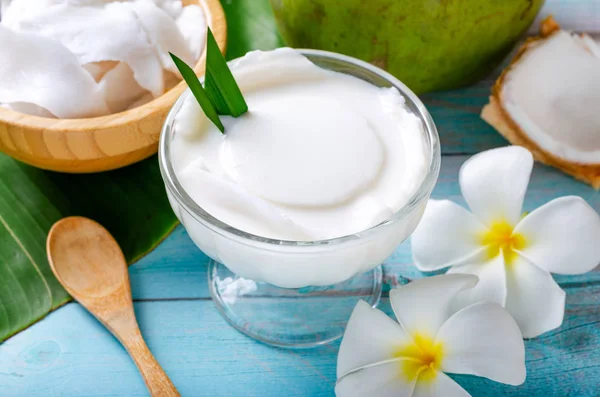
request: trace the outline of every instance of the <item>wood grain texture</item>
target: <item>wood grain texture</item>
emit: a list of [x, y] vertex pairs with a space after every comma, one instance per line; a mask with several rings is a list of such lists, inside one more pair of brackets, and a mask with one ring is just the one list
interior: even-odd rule
[[124, 255], [116, 241], [105, 228], [90, 219], [82, 217], [68, 217], [56, 222], [48, 234], [47, 249], [50, 266], [56, 277], [67, 292], [93, 315], [119, 340], [129, 353], [138, 368], [151, 395], [157, 397], [178, 397], [179, 394], [148, 348], [141, 334], [135, 317], [126, 261]]
[[[160, 130], [168, 112], [176, 100], [186, 88], [185, 82], [181, 82], [161, 96], [142, 106], [116, 114], [86, 119], [53, 119], [31, 116], [0, 107], [0, 151], [26, 163], [45, 169], [64, 172], [79, 173], [95, 172], [119, 168], [141, 160], [157, 152]], [[225, 53], [227, 30], [224, 12], [219, 0], [187, 0], [187, 4], [197, 4], [202, 7], [220, 48]], [[202, 75], [204, 71], [206, 51], [204, 51], [194, 69], [198, 75]]]

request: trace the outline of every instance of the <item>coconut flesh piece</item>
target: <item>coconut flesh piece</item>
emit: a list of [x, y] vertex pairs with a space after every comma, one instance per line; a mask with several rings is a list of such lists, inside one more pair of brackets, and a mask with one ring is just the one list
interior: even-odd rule
[[117, 113], [128, 109], [130, 105], [146, 94], [151, 95], [148, 91], [141, 87], [134, 78], [134, 73], [127, 63], [121, 62], [103, 75], [99, 82], [100, 87], [102, 91], [107, 105], [112, 113]]
[[[116, 2], [123, 2], [123, 0], [0, 0], [0, 11], [5, 25], [9, 27], [14, 28], [23, 20], [44, 12], [49, 6], [56, 5], [79, 6], [96, 6], [101, 7], [107, 3]], [[183, 9], [182, 0], [151, 0], [155, 5], [168, 14], [170, 18], [174, 20], [178, 18]], [[6, 12], [10, 5], [11, 10]]]
[[98, 62], [89, 63], [82, 66], [89, 73], [90, 73], [96, 82], [100, 82], [103, 77], [107, 73], [120, 63], [119, 62], [113, 61], [102, 61]]
[[[19, 109], [26, 110], [27, 105], [21, 103], [34, 104], [44, 109], [59, 118], [70, 118], [105, 115], [109, 113], [102, 92], [90, 74], [83, 69], [74, 55], [60, 43], [52, 39], [25, 33], [14, 32], [0, 25], [0, 40], [3, 44], [0, 48], [0, 79], [0, 103], [10, 104]], [[39, 115], [39, 109], [34, 112]], [[41, 69], [38, 65], [45, 65]]]
[[495, 84], [489, 104], [483, 109], [482, 118], [494, 127], [513, 144], [524, 146], [531, 150], [537, 160], [556, 167], [596, 187], [600, 188], [600, 119], [597, 115], [600, 104], [600, 48], [595, 41], [586, 35], [579, 36], [561, 30], [551, 18], [542, 23], [542, 36], [530, 40], [522, 47], [516, 57]]
[[[182, 11], [190, 6], [183, 7], [181, 0], [153, 0], [154, 4], [161, 9], [173, 19], [176, 20], [182, 12]], [[198, 6], [192, 5], [196, 8]]]
[[[169, 90], [179, 83], [182, 79], [177, 75], [166, 70], [165, 75], [165, 90]], [[147, 103], [155, 98], [148, 92], [145, 94], [127, 106], [127, 109], [132, 109], [138, 107]]]
[[136, 14], [124, 3], [109, 3], [102, 7], [92, 6], [71, 6], [67, 4], [50, 5], [45, 12], [38, 14], [31, 18], [21, 20], [18, 25], [18, 29], [58, 40], [77, 56], [81, 64], [104, 61], [122, 61], [127, 63], [134, 72], [135, 78], [141, 86], [151, 92], [156, 96], [160, 96], [164, 90], [162, 66], [154, 49]]
[[190, 5], [184, 8], [176, 20], [176, 24], [184, 39], [189, 45], [189, 49], [194, 60], [195, 59], [199, 59], [204, 48], [204, 44], [206, 40], [207, 24], [203, 10], [198, 5]]
[[[139, 0], [126, 2], [105, 0], [0, 0], [2, 12], [0, 23], [17, 31], [55, 38], [75, 54], [83, 67], [99, 85], [98, 89], [104, 93], [106, 103], [112, 113], [126, 110], [150, 101], [175, 85], [180, 81], [180, 76], [168, 53], [173, 52], [189, 64], [195, 64], [204, 45], [204, 38], [201, 43], [188, 41], [189, 38], [199, 37], [197, 33], [190, 35], [188, 28], [185, 39], [176, 21], [183, 11], [189, 8], [195, 9], [193, 15], [198, 16], [195, 29], [205, 32], [206, 26], [202, 9], [194, 4], [184, 8], [180, 0]], [[16, 104], [14, 100], [1, 101], [12, 102], [1, 106], [25, 113], [37, 115], [52, 115], [48, 111], [32, 103]], [[62, 117], [90, 117], [89, 115], [69, 115]], [[43, 64], [36, 62], [39, 68], [44, 68]]]
[[[170, 15], [180, 15], [181, 1], [140, 0], [129, 2], [107, 2], [100, 0], [74, 0], [59, 2], [55, 0], [32, 0], [39, 5], [37, 11], [32, 15], [22, 11], [9, 13], [3, 24], [16, 30], [27, 31], [59, 40], [78, 56], [82, 64], [104, 61], [124, 61], [130, 66], [139, 85], [151, 92], [156, 98], [165, 92], [163, 69], [179, 74], [168, 53], [172, 52], [189, 64], [193, 64], [198, 58], [193, 56], [175, 21]], [[16, 0], [11, 9], [30, 9], [29, 0]], [[206, 30], [203, 18], [196, 22], [200, 29]], [[197, 8], [203, 14], [199, 6], [188, 6]], [[196, 44], [190, 43], [191, 48]]]
[[[139, 0], [132, 3], [118, 3], [124, 6], [130, 6], [137, 16], [146, 34], [160, 61], [163, 68], [173, 73], [180, 73], [168, 53], [171, 52], [190, 65], [197, 59], [193, 57], [182, 34], [179, 29], [175, 21], [169, 17], [169, 15], [155, 5], [152, 1]], [[196, 22], [201, 25], [202, 19]]]
[[587, 163], [600, 163], [600, 119], [597, 115], [600, 108], [600, 59], [594, 55], [587, 42], [580, 41], [579, 37], [563, 31], [558, 31], [546, 40], [541, 41], [527, 53], [520, 60], [505, 77], [501, 93], [504, 107], [513, 120], [526, 131], [531, 138], [546, 150], [566, 160]]
[[40, 117], [51, 118], [56, 118], [56, 116], [47, 110], [37, 105], [31, 103], [23, 102], [15, 102], [13, 103], [9, 103], [0, 105], [2, 107], [18, 112]]
[[0, 0], [0, 19], [2, 16], [6, 11], [11, 2], [11, 0]]
[[44, 12], [45, 9], [56, 3], [57, 0], [0, 0], [0, 8], [3, 25], [12, 29], [16, 30], [20, 22], [24, 16], [32, 17]]

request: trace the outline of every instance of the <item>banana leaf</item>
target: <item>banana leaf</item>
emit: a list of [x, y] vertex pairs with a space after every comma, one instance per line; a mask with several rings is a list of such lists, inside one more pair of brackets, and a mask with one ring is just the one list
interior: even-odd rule
[[53, 276], [47, 261], [45, 246], [47, 233], [54, 222], [65, 216], [82, 215], [97, 220], [111, 232], [120, 244], [129, 263], [133, 262], [156, 246], [176, 226], [176, 219], [171, 210], [165, 195], [164, 187], [155, 157], [121, 170], [89, 175], [71, 175], [40, 170], [20, 163], [2, 154], [0, 158], [0, 337], [4, 339], [43, 317], [49, 312], [68, 301], [69, 297]]
[[[70, 175], [41, 170], [25, 165], [0, 153], [0, 342], [19, 331], [41, 319], [51, 311], [67, 302], [71, 299], [54, 277], [48, 265], [45, 248], [46, 236], [53, 223], [65, 216], [80, 215], [89, 217], [103, 224], [114, 236], [121, 246], [130, 264], [153, 249], [177, 224], [167, 200], [159, 170], [156, 156], [134, 165], [119, 170], [90, 175]], [[281, 45], [268, 0], [224, 0], [223, 4], [228, 22], [228, 59], [234, 59], [253, 49], [271, 49]]]

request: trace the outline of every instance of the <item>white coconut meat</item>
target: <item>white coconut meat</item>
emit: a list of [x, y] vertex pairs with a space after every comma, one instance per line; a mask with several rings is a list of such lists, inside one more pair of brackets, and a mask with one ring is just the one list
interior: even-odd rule
[[207, 30], [207, 22], [202, 8], [196, 5], [189, 5], [183, 9], [176, 21], [176, 23], [185, 41], [188, 45], [189, 50], [195, 60], [199, 59], [205, 45]]
[[21, 102], [16, 102], [10, 103], [0, 105], [1, 107], [12, 110], [17, 112], [31, 115], [40, 117], [51, 118], [56, 118], [56, 115], [53, 114], [46, 109], [39, 106], [31, 103]]
[[82, 65], [95, 62], [106, 61], [119, 61], [126, 62], [131, 68], [138, 83], [156, 96], [160, 96], [164, 91], [163, 68], [151, 42], [138, 17], [127, 3], [112, 2], [102, 6], [72, 6], [68, 4], [60, 4], [49, 6], [44, 12], [20, 21], [18, 29], [58, 40], [76, 55]]
[[6, 11], [12, 0], [0, 0], [0, 20], [2, 17], [2, 15], [6, 13]]
[[107, 73], [120, 63], [116, 61], [102, 61], [98, 62], [89, 63], [82, 66], [86, 71], [92, 75], [96, 82], [99, 82], [102, 78]]
[[[144, 30], [160, 61], [163, 68], [173, 73], [179, 73], [169, 54], [171, 52], [180, 58], [189, 65], [193, 65], [197, 58], [193, 57], [191, 52], [188, 47], [183, 36], [174, 20], [151, 0], [139, 0], [132, 3], [121, 3], [122, 6], [130, 6], [137, 16], [141, 25]], [[203, 19], [198, 22], [202, 24]]]
[[3, 25], [14, 30], [19, 30], [22, 22], [33, 19], [40, 15], [46, 13], [48, 9], [57, 5], [66, 6], [95, 6], [100, 7], [109, 2], [119, 0], [0, 0], [0, 8]]
[[153, 2], [173, 19], [177, 19], [183, 10], [190, 6], [184, 7], [181, 0], [152, 0]]
[[14, 30], [18, 30], [22, 21], [26, 19], [31, 18], [44, 13], [46, 9], [56, 4], [57, 0], [0, 0], [1, 21], [3, 25]]
[[[101, 113], [97, 109], [88, 114], [78, 110], [73, 114], [62, 113], [55, 116], [65, 118], [88, 117], [109, 111], [115, 113], [143, 104], [161, 95], [180, 81], [180, 76], [168, 53], [172, 52], [191, 65], [196, 63], [205, 46], [206, 20], [202, 8], [195, 5], [184, 6], [180, 0], [0, 0], [0, 24], [18, 33], [28, 33], [32, 37], [47, 37], [61, 43], [64, 51], [70, 52], [69, 62], [75, 57], [81, 69], [74, 73], [73, 84], [78, 85], [79, 78], [87, 73], [96, 83], [95, 92], [100, 92], [104, 97]], [[14, 98], [0, 99], [0, 106], [28, 114], [50, 116], [52, 109], [22, 100], [19, 91]], [[28, 57], [41, 75], [54, 73], [46, 69], [52, 68], [33, 53], [28, 53], [30, 47], [24, 47], [14, 51], [7, 51], [11, 46], [2, 49], [7, 56], [3, 57], [3, 70], [8, 70], [14, 56], [22, 58]], [[56, 93], [60, 91], [51, 78], [45, 88]], [[29, 82], [20, 80], [22, 92], [29, 90]], [[69, 70], [74, 69], [76, 65], [69, 63]], [[89, 84], [83, 84], [82, 91], [88, 88]], [[4, 86], [5, 95], [11, 86]], [[59, 78], [59, 85], [65, 82]]]
[[500, 94], [501, 105], [512, 120], [528, 138], [537, 144], [540, 149], [566, 161], [581, 164], [600, 164], [600, 118], [598, 114], [600, 107], [600, 47], [588, 36], [577, 36], [564, 31], [557, 31], [546, 38], [542, 38], [533, 43], [509, 69], [503, 79]]
[[33, 104], [45, 109], [59, 118], [69, 118], [98, 116], [108, 114], [109, 110], [104, 101], [102, 92], [90, 74], [83, 69], [74, 55], [60, 43], [52, 39], [38, 36], [32, 34], [14, 32], [0, 25], [0, 59], [4, 60], [0, 64], [0, 103], [15, 104], [22, 107], [19, 103]]
[[[0, 0], [0, 11], [2, 14], [2, 24], [13, 29], [18, 29], [21, 22], [26, 21], [46, 12], [48, 8], [57, 5], [82, 7], [80, 6], [89, 6], [102, 7], [108, 3], [117, 2], [123, 2], [128, 0]], [[183, 6], [181, 0], [147, 0], [151, 1], [158, 7], [168, 14], [174, 20], [180, 15]]]
[[135, 102], [143, 96], [150, 93], [139, 85], [135, 79], [133, 71], [126, 63], [121, 62], [110, 70], [105, 73], [100, 80], [100, 86], [104, 96], [107, 105], [112, 113], [117, 113], [128, 109], [129, 105]]

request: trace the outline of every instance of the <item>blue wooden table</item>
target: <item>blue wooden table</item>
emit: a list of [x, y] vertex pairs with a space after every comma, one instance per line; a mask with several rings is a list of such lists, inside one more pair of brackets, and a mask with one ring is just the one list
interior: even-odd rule
[[[308, 351], [293, 351], [274, 348], [254, 342], [231, 328], [217, 312], [208, 294], [206, 267], [209, 259], [195, 247], [182, 228], [178, 227], [157, 249], [130, 268], [135, 308], [142, 331], [150, 347], [183, 396], [287, 396], [291, 397], [332, 396], [335, 379], [335, 365], [339, 343]], [[40, 322], [0, 345], [0, 396], [52, 397], [57, 396], [147, 396], [146, 389], [134, 365], [119, 344], [77, 303], [69, 303]], [[600, 268], [586, 275], [556, 277], [567, 293], [566, 322], [558, 329], [527, 342], [527, 382], [519, 387], [509, 387], [474, 377], [456, 376], [456, 380], [474, 396], [600, 396]], [[426, 95], [424, 99], [439, 128], [444, 154], [440, 178], [433, 197], [448, 198], [464, 204], [457, 183], [458, 168], [471, 154], [507, 143], [479, 118], [479, 112], [488, 98], [492, 77], [471, 88], [450, 92]], [[596, 210], [600, 211], [600, 195], [591, 188], [547, 167], [536, 165], [525, 203], [525, 210], [530, 210], [558, 196], [572, 194], [583, 196]], [[600, 0], [555, 0], [548, 2], [547, 9], [558, 14], [558, 19], [572, 29], [582, 25], [587, 29], [598, 27], [600, 19]], [[385, 279], [389, 287], [423, 276], [411, 265], [410, 246], [406, 242], [385, 262]], [[387, 293], [381, 307], [390, 314]]]

